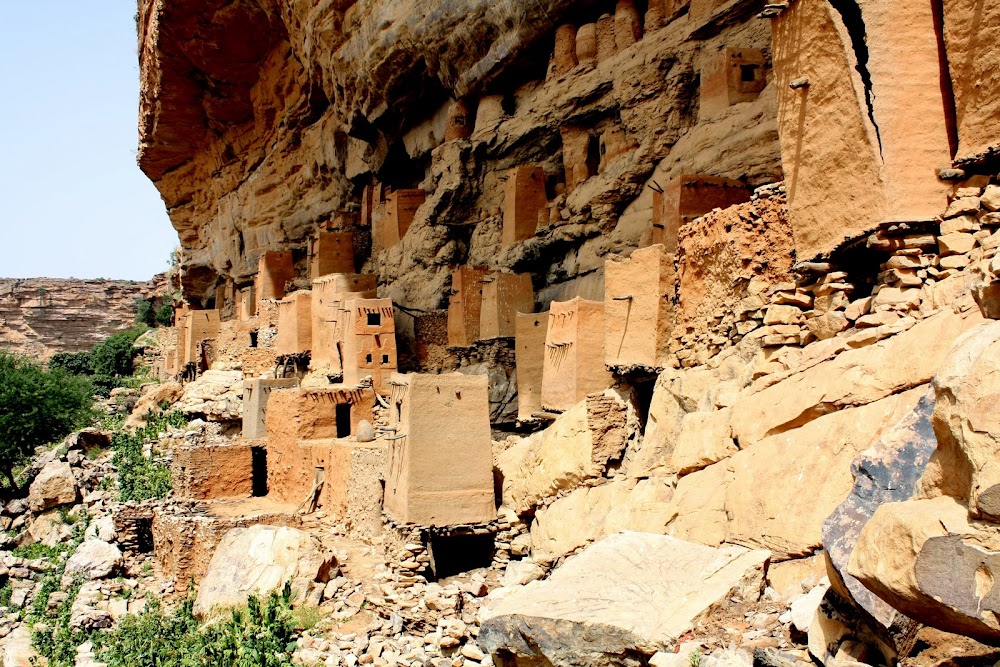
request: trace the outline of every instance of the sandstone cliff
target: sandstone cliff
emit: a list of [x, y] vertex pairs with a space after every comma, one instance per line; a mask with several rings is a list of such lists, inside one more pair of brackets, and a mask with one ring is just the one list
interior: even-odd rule
[[[670, 16], [638, 16], [640, 39], [605, 45], [615, 2], [408, 1], [322, 2], [305, 8], [288, 2], [193, 3], [182, 0], [142, 0], [139, 13], [140, 60], [142, 75], [139, 164], [160, 190], [182, 244], [185, 293], [204, 302], [219, 282], [249, 283], [264, 250], [292, 249], [300, 259], [313, 226], [361, 205], [365, 186], [424, 189], [428, 195], [401, 244], [374, 255], [364, 268], [379, 273], [380, 293], [409, 308], [430, 309], [443, 306], [449, 265], [480, 263], [536, 273], [542, 306], [556, 295], [598, 295], [602, 290], [603, 261], [608, 253], [634, 248], [651, 218], [652, 191], [643, 186], [652, 175], [658, 183], [685, 172], [740, 178], [753, 186], [781, 179], [773, 86], [720, 109], [699, 101], [699, 76], [729, 47], [769, 51], [769, 22], [752, 20], [755, 2], [706, 3], [683, 20], [669, 22]], [[555, 225], [528, 245], [497, 254], [506, 170], [526, 163], [543, 167]], [[555, 43], [558, 25], [597, 22], [601, 31], [596, 58], [578, 63]], [[445, 141], [457, 115], [468, 129], [459, 140]], [[572, 169], [588, 162], [590, 177], [577, 188]], [[763, 59], [757, 76], [764, 85], [768, 63]]]
[[161, 290], [156, 279], [147, 282], [42, 278], [26, 279], [0, 279], [0, 347], [40, 358], [46, 358], [57, 352], [71, 352], [87, 350], [113, 333], [131, 325], [135, 317], [135, 299], [150, 298]]

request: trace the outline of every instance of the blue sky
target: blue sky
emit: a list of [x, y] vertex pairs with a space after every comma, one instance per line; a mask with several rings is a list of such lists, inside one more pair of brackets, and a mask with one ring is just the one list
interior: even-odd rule
[[138, 86], [137, 42], [134, 19], [135, 0], [20, 2], [0, 0], [0, 213], [0, 277], [53, 277], [146, 279], [166, 269], [169, 254], [178, 242], [156, 189], [136, 166]]

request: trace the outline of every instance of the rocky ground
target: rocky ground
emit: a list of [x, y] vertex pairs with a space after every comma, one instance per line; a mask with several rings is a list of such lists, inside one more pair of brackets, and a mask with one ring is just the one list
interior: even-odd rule
[[[263, 570], [285, 565], [299, 583], [298, 608], [303, 610], [294, 663], [306, 665], [387, 665], [468, 667], [507, 664], [497, 639], [512, 631], [536, 639], [540, 620], [523, 615], [524, 602], [549, 604], [568, 591], [580, 625], [596, 644], [607, 643], [611, 629], [599, 620], [607, 610], [587, 607], [588, 589], [598, 598], [600, 585], [611, 586], [675, 639], [647, 660], [652, 666], [729, 665], [805, 666], [822, 655], [829, 667], [883, 662], [849, 634], [834, 632], [836, 613], [824, 602], [829, 584], [806, 582], [778, 593], [767, 571], [769, 553], [732, 546], [718, 549], [657, 535], [626, 533], [601, 541], [552, 567], [535, 563], [528, 554], [527, 528], [508, 510], [498, 523], [513, 559], [433, 582], [421, 575], [428, 559], [422, 544], [407, 544], [390, 530], [373, 537], [329, 520], [321, 511], [305, 517], [297, 528], [255, 526], [230, 532], [213, 555], [195, 605], [214, 610], [220, 589], [259, 586]], [[33, 665], [32, 633], [48, 626], [41, 614], [67, 608], [69, 626], [79, 631], [113, 628], [127, 614], [141, 613], [151, 599], [174, 605], [185, 597], [185, 585], [164, 575], [155, 553], [137, 553], [133, 537], [114, 521], [136, 503], [121, 503], [111, 481], [117, 477], [107, 432], [91, 429], [73, 435], [57, 448], [37, 455], [23, 475], [32, 480], [27, 497], [7, 502], [0, 515], [5, 534], [2, 544], [0, 642], [5, 667]], [[964, 638], [924, 628], [901, 664], [917, 667], [994, 664], [1000, 653]], [[551, 626], [539, 650], [557, 664], [606, 664], [600, 653], [587, 653], [577, 631]], [[171, 444], [221, 437], [218, 426], [197, 419], [146, 444], [147, 457], [168, 456]], [[91, 641], [77, 647], [76, 665], [92, 667], [97, 664]], [[248, 549], [245, 537], [273, 535], [272, 551]], [[657, 587], [647, 591], [650, 567], [660, 568]], [[184, 507], [168, 497], [144, 505]], [[285, 546], [295, 553], [289, 564], [276, 555]], [[127, 406], [136, 401], [120, 391], [115, 399]], [[629, 562], [635, 554], [646, 554], [647, 563]], [[632, 540], [618, 553], [613, 540]], [[648, 551], [665, 539], [668, 551]], [[510, 617], [504, 605], [522, 611]], [[638, 654], [632, 664], [648, 664]]]

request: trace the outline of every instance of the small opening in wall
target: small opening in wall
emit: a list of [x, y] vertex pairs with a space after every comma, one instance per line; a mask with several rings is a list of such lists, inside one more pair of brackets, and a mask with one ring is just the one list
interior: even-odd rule
[[371, 354], [367, 354], [366, 357], [366, 362], [367, 364], [371, 364], [373, 360], [373, 358]]
[[741, 70], [741, 80], [744, 82], [754, 82], [759, 80], [760, 70], [760, 66], [757, 64], [743, 64], [740, 66]]
[[258, 331], [249, 331], [250, 347], [255, 349], [258, 345]]
[[351, 405], [348, 403], [342, 403], [335, 406], [336, 433], [338, 438], [345, 438], [351, 436]]
[[150, 553], [154, 551], [154, 542], [152, 528], [152, 523], [153, 519], [150, 517], [137, 517], [132, 519], [136, 541], [136, 549], [138, 553]]
[[267, 476], [267, 451], [265, 447], [251, 447], [252, 497], [262, 497], [268, 495]]
[[387, 355], [382, 355], [382, 364], [385, 365], [389, 364], [389, 355], [385, 354]]
[[437, 580], [475, 569], [489, 567], [494, 557], [495, 547], [493, 534], [475, 535], [431, 535], [428, 547], [428, 553], [430, 557], [432, 573]]
[[367, 326], [381, 326], [381, 314], [377, 313], [367, 313]]

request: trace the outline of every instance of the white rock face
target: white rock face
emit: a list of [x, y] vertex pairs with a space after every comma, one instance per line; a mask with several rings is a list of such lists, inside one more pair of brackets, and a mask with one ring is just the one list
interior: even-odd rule
[[30, 486], [29, 491], [29, 504], [31, 511], [40, 512], [50, 508], [75, 502], [77, 495], [77, 486], [69, 462], [59, 461], [52, 461], [44, 466]]
[[194, 609], [196, 615], [203, 617], [216, 608], [224, 608], [244, 604], [250, 595], [265, 595], [291, 581], [293, 591], [298, 599], [304, 598], [313, 582], [326, 583], [337, 560], [332, 554], [324, 551], [318, 539], [296, 528], [256, 525], [246, 528], [234, 528], [224, 535], [211, 559], [208, 570], [199, 587]]
[[81, 544], [67, 562], [65, 571], [67, 575], [80, 574], [91, 580], [98, 579], [108, 576], [122, 561], [122, 553], [117, 547], [102, 540], [94, 539], [85, 541]]

